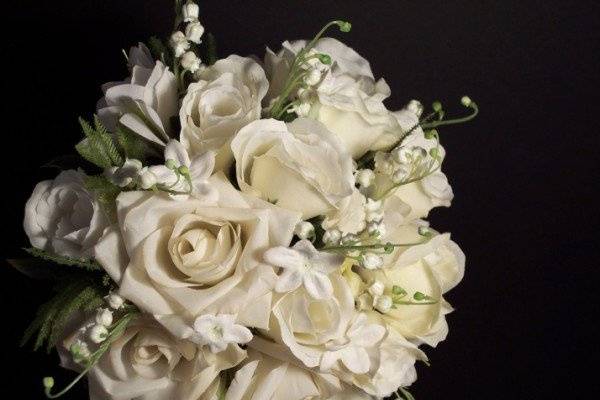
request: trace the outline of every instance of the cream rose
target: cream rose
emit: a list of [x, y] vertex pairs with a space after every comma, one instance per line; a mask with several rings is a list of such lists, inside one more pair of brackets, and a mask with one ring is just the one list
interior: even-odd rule
[[330, 342], [342, 339], [355, 315], [354, 299], [347, 283], [339, 274], [329, 275], [334, 289], [334, 296], [325, 300], [318, 300], [309, 295], [307, 291], [303, 288], [282, 296], [275, 303], [273, 309], [273, 316], [271, 329], [266, 334], [270, 337], [286, 345], [294, 356], [306, 366], [312, 368], [320, 365], [322, 357], [326, 350], [325, 345]]
[[102, 86], [104, 97], [98, 102], [97, 112], [103, 124], [111, 131], [116, 131], [118, 122], [148, 140], [161, 145], [165, 144], [172, 135], [171, 118], [177, 115], [178, 105], [177, 83], [174, 74], [160, 61], [153, 62], [149, 50], [141, 44], [136, 48], [131, 48], [130, 56], [131, 77], [122, 82], [111, 82]]
[[225, 396], [224, 400], [245, 400], [258, 399], [281, 400], [305, 400], [309, 399], [336, 400], [371, 400], [370, 396], [343, 383], [332, 375], [309, 369], [297, 363], [285, 348], [270, 342], [261, 340], [253, 344], [260, 348], [263, 352], [258, 351], [252, 348], [248, 349], [248, 358], [243, 365], [237, 372]]
[[275, 246], [289, 246], [294, 228], [300, 218], [299, 214], [280, 209], [262, 201], [244, 196], [233, 188], [222, 175], [215, 175], [208, 181], [219, 193], [219, 205], [209, 205], [193, 198], [174, 200], [168, 196], [149, 192], [124, 192], [118, 198], [119, 230], [108, 231], [96, 248], [96, 258], [119, 284], [120, 294], [147, 312], [155, 315], [173, 332], [182, 337], [190, 337], [193, 333], [190, 328], [194, 318], [202, 314], [224, 314], [235, 315], [238, 322], [247, 326], [267, 327], [271, 305], [271, 288], [276, 277], [272, 267], [263, 263], [261, 256], [266, 249]]
[[268, 89], [268, 82], [261, 66], [252, 59], [232, 55], [227, 58], [218, 61], [201, 73], [199, 81], [190, 85], [186, 95], [183, 100], [180, 112], [181, 132], [181, 141], [188, 150], [192, 156], [210, 151], [217, 151], [216, 170], [226, 170], [231, 163], [232, 157], [229, 144], [234, 135], [243, 127], [252, 121], [260, 119], [261, 113], [261, 103]]
[[44, 181], [37, 184], [25, 208], [24, 229], [32, 245], [37, 248], [61, 255], [76, 258], [86, 258], [92, 255], [93, 248], [108, 224], [108, 220], [93, 195], [87, 191], [84, 185], [84, 174], [74, 170], [68, 170], [59, 174], [56, 179]]
[[[402, 288], [406, 293], [405, 300], [411, 301], [414, 293], [419, 292], [430, 297], [431, 301], [426, 301], [421, 305], [398, 305], [382, 316], [384, 321], [408, 339], [417, 344], [424, 343], [434, 346], [445, 339], [449, 329], [444, 316], [453, 310], [442, 296], [459, 283], [464, 275], [465, 256], [458, 246], [450, 240], [450, 234], [435, 235], [431, 240], [423, 244], [396, 251], [384, 259], [384, 268], [370, 271], [364, 270], [360, 273], [367, 282], [379, 281], [385, 286], [384, 293], [391, 296], [394, 285]], [[396, 228], [382, 240], [394, 243], [410, 243], [422, 240], [416, 225], [407, 225]]]
[[[176, 339], [157, 322], [147, 317], [143, 317], [130, 324], [122, 335], [112, 343], [109, 349], [89, 373], [90, 400], [140, 400], [163, 399], [196, 400], [213, 400], [215, 390], [218, 386], [220, 371], [237, 366], [246, 356], [246, 352], [233, 345], [224, 352], [216, 355], [203, 350], [190, 342]], [[67, 340], [65, 346], [70, 346]]]
[[339, 202], [354, 192], [354, 178], [352, 174], [352, 160], [337, 137], [328, 131], [321, 123], [305, 118], [299, 118], [288, 124], [273, 119], [256, 121], [243, 128], [234, 139], [231, 145], [236, 162], [237, 181], [242, 191], [252, 195], [275, 203], [280, 207], [301, 212], [304, 219], [327, 213], [336, 209]]
[[[391, 196], [401, 201], [404, 206], [391, 202], [385, 205], [386, 211], [393, 212], [403, 208], [403, 216], [406, 221], [427, 217], [432, 208], [439, 207], [449, 207], [454, 196], [452, 189], [445, 174], [439, 170], [418, 181], [403, 185], [394, 190]], [[435, 140], [426, 139], [423, 130], [419, 127], [402, 141], [402, 147], [408, 148], [413, 147], [420, 147], [428, 152], [437, 145]], [[404, 131], [408, 131], [418, 123], [419, 119], [413, 108], [408, 107], [394, 114]], [[386, 176], [378, 175], [376, 179], [379, 187], [386, 187], [393, 184]], [[445, 155], [444, 148], [440, 144], [438, 151], [442, 160]]]
[[[354, 158], [358, 158], [370, 150], [378, 149], [390, 144], [401, 132], [397, 121], [382, 102], [391, 95], [390, 88], [383, 79], [376, 82], [368, 62], [351, 48], [335, 39], [323, 38], [316, 43], [314, 51], [329, 55], [334, 62], [331, 68], [316, 89], [316, 99], [313, 101], [309, 116], [325, 124], [329, 130], [336, 134], [342, 141]], [[277, 54], [267, 50], [265, 62], [271, 81], [270, 97], [276, 97], [280, 93], [294, 56], [307, 44], [306, 40], [305, 41], [285, 42], [281, 51]]]

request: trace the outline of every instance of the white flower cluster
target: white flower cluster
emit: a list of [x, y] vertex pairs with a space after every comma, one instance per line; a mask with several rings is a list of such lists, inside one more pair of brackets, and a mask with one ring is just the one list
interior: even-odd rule
[[[267, 51], [264, 68], [251, 58], [231, 56], [202, 67], [198, 46], [204, 33], [197, 4], [189, 1], [181, 5], [181, 29], [169, 38], [173, 66], [154, 60], [145, 45], [132, 49], [129, 60], [133, 76], [124, 83], [109, 87], [98, 109], [108, 133], [89, 134], [84, 145], [109, 142], [143, 144], [115, 155], [107, 150], [109, 165], [100, 162], [108, 193], [113, 193], [112, 214], [102, 212], [107, 200], [97, 185], [87, 189], [85, 173], [71, 170], [38, 185], [26, 207], [25, 227], [33, 246], [53, 254], [80, 259], [94, 259], [112, 280], [114, 290], [106, 298], [106, 305], [63, 342], [73, 361], [89, 368], [91, 398], [112, 399], [224, 399], [233, 400], [373, 399], [386, 397], [416, 381], [415, 361], [427, 359], [419, 345], [437, 345], [449, 332], [445, 317], [452, 309], [442, 296], [462, 280], [465, 256], [447, 234], [438, 234], [423, 219], [434, 206], [448, 206], [453, 194], [440, 168], [445, 153], [433, 127], [441, 113], [422, 120], [422, 105], [414, 101], [398, 112], [389, 111], [382, 102], [391, 92], [384, 80], [375, 80], [368, 61], [339, 40], [317, 36], [313, 41], [284, 42], [281, 52]], [[194, 74], [189, 84], [169, 71], [180, 67]], [[137, 316], [123, 325], [123, 307]], [[349, 23], [333, 21], [343, 32], [350, 29]]]

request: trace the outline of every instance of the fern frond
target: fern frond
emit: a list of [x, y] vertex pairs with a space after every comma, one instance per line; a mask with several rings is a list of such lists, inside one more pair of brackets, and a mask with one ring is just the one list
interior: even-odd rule
[[86, 176], [85, 183], [86, 188], [95, 194], [96, 199], [104, 212], [111, 222], [115, 222], [117, 218], [116, 199], [122, 190], [120, 188], [112, 183], [103, 175], [96, 175], [94, 176]]
[[105, 169], [114, 166], [121, 166], [123, 163], [123, 159], [115, 144], [113, 137], [102, 124], [98, 117], [99, 116], [95, 116], [94, 121], [94, 127], [80, 116], [79, 121], [85, 137], [81, 142], [76, 145], [76, 149], [83, 158], [101, 168]]

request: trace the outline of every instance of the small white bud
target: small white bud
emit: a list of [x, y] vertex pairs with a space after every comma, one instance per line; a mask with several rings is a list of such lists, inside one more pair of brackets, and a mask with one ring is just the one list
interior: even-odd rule
[[182, 9], [182, 13], [184, 20], [184, 22], [191, 22], [197, 20], [199, 16], [199, 6], [193, 2], [192, 1], [188, 1], [187, 3], [183, 5]]
[[325, 232], [322, 239], [324, 243], [331, 245], [338, 245], [341, 239], [341, 232], [337, 230], [333, 229], [335, 230], [329, 230], [325, 231]]
[[300, 239], [308, 239], [314, 237], [315, 231], [314, 227], [310, 222], [304, 221], [300, 221], [296, 226], [294, 232]]
[[367, 211], [365, 220], [369, 223], [375, 222], [378, 223], [382, 221], [384, 216], [384, 212], [382, 211]]
[[366, 188], [370, 187], [375, 179], [375, 175], [373, 171], [369, 169], [363, 169], [356, 172], [356, 180], [361, 187]]
[[190, 47], [190, 44], [186, 37], [184, 33], [180, 31], [172, 33], [170, 40], [170, 44], [177, 58], [181, 57]]
[[410, 148], [406, 147], [397, 147], [393, 149], [391, 153], [390, 153], [392, 158], [396, 163], [401, 164], [410, 164], [412, 161], [412, 156], [413, 154]]
[[341, 242], [345, 245], [355, 245], [359, 243], [359, 239], [357, 235], [349, 233], [343, 236]]
[[467, 96], [463, 96], [461, 99], [461, 104], [466, 107], [470, 107], [472, 103], [472, 100]]
[[76, 342], [72, 344], [69, 350], [73, 358], [76, 363], [82, 363], [86, 361], [91, 357], [91, 353], [87, 344], [81, 340], [77, 340]]
[[124, 301], [123, 297], [119, 296], [118, 294], [112, 293], [105, 297], [105, 301], [108, 303], [111, 308], [117, 310], [123, 307], [124, 303]]
[[422, 104], [417, 100], [412, 100], [407, 104], [406, 108], [410, 111], [414, 113], [418, 118], [422, 115], [424, 108]]
[[112, 324], [113, 320], [113, 312], [108, 309], [99, 309], [96, 315], [95, 319], [97, 324], [102, 325], [106, 327], [108, 327]]
[[383, 313], [385, 313], [389, 312], [392, 307], [393, 303], [393, 301], [390, 296], [385, 295], [378, 298], [377, 299], [375, 304], [375, 308], [379, 311]]
[[139, 177], [141, 187], [146, 190], [151, 188], [156, 184], [158, 180], [155, 174], [146, 167], [140, 171], [140, 179]]
[[193, 73], [200, 69], [200, 64], [201, 64], [200, 60], [193, 51], [189, 51], [184, 54], [183, 55], [181, 59], [181, 64], [183, 68]]
[[380, 281], [376, 281], [368, 288], [368, 292], [374, 297], [382, 296], [384, 292], [385, 288], [385, 285]]
[[385, 235], [386, 231], [385, 226], [386, 225], [381, 222], [372, 222], [367, 225], [367, 230], [370, 236], [376, 236], [380, 237]]
[[298, 99], [302, 101], [304, 103], [309, 103], [313, 93], [310, 89], [302, 87], [298, 89], [297, 94]]
[[376, 254], [370, 253], [368, 253], [363, 256], [362, 261], [361, 263], [364, 268], [371, 270], [381, 268], [383, 265], [383, 261], [382, 257]]
[[291, 108], [288, 112], [290, 113], [294, 112], [300, 117], [305, 117], [309, 115], [311, 108], [311, 104], [309, 103], [301, 103]]
[[361, 294], [356, 300], [356, 307], [359, 311], [363, 311], [372, 310], [373, 308], [373, 298], [370, 294], [366, 293]]
[[203, 35], [205, 30], [199, 21], [190, 22], [186, 27], [185, 33], [188, 40], [194, 43], [199, 44], [202, 42], [201, 39]]
[[304, 82], [309, 86], [315, 86], [320, 83], [322, 77], [322, 73], [320, 70], [316, 69], [312, 69], [306, 77], [305, 76]]
[[402, 182], [406, 181], [410, 174], [410, 169], [405, 165], [401, 165], [394, 173], [392, 176], [392, 181], [396, 184], [402, 183]]
[[374, 200], [369, 198], [365, 206], [365, 210], [368, 212], [376, 212], [381, 210], [382, 204], [383, 204], [381, 200]]
[[90, 330], [89, 337], [90, 339], [93, 343], [98, 344], [104, 342], [108, 336], [109, 333], [106, 327], [102, 325], [96, 325]]

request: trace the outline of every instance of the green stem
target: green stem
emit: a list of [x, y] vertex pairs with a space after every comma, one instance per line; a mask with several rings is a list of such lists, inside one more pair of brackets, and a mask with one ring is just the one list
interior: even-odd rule
[[479, 113], [479, 109], [476, 103], [472, 102], [469, 106], [473, 111], [470, 115], [460, 118], [448, 120], [435, 121], [429, 124], [423, 126], [424, 129], [430, 129], [435, 128], [441, 126], [445, 126], [465, 123], [470, 121], [474, 119]]

